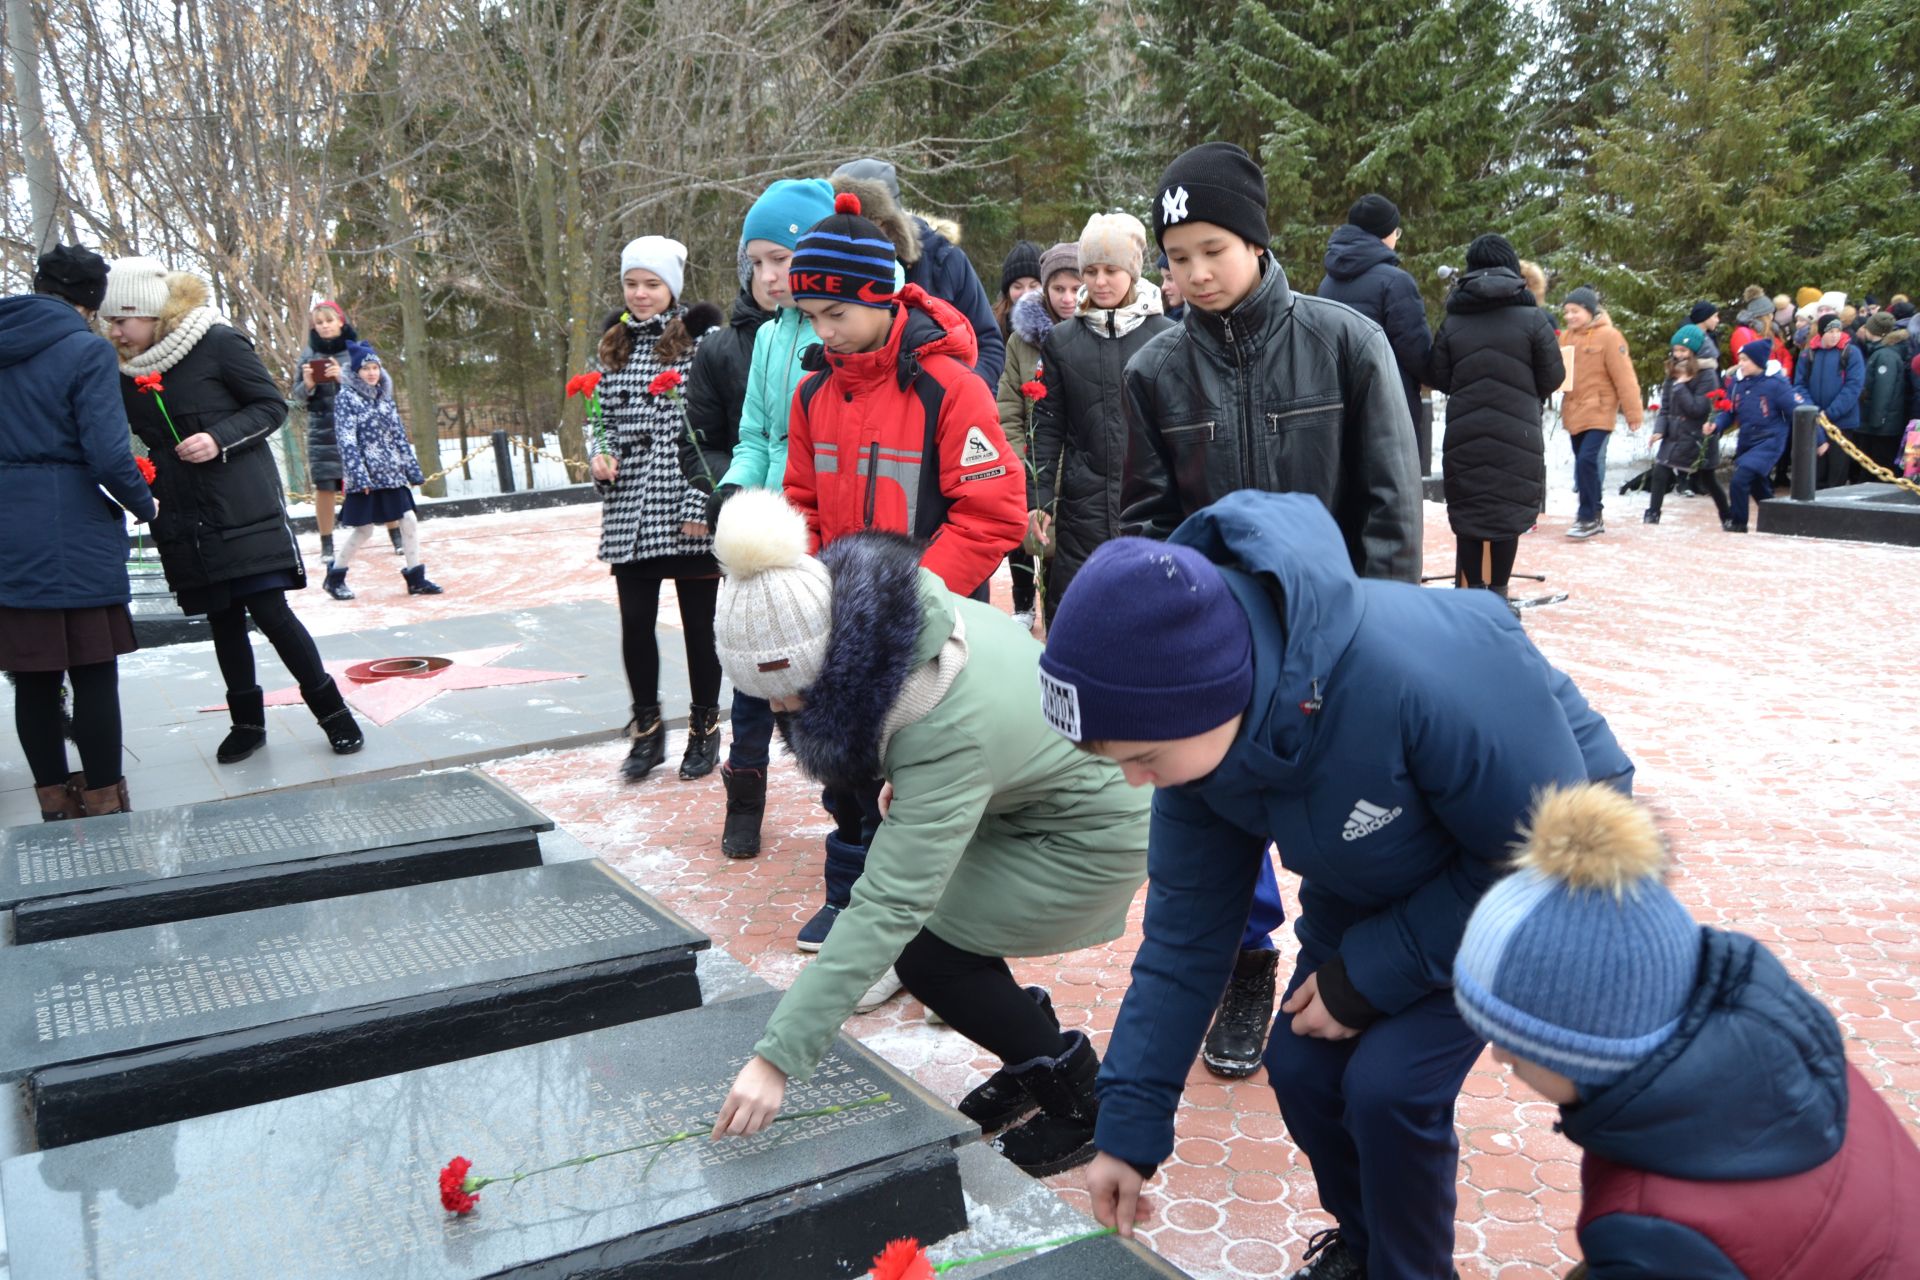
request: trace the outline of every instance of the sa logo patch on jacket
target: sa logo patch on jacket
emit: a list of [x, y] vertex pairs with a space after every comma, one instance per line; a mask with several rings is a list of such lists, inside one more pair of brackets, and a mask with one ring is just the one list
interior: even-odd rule
[[960, 467], [973, 467], [999, 459], [999, 452], [989, 440], [980, 427], [974, 426], [969, 428], [959, 463]]

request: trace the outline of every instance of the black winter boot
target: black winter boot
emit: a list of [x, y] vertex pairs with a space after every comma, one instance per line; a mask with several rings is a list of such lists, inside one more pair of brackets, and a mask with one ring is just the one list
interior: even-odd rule
[[719, 708], [695, 706], [690, 708], [688, 740], [679, 770], [681, 780], [695, 780], [710, 775], [718, 764], [721, 741], [721, 732], [718, 727]]
[[1024, 1085], [1040, 1108], [1039, 1114], [993, 1139], [994, 1149], [1035, 1178], [1050, 1176], [1086, 1163], [1096, 1154], [1094, 1138], [1098, 1108], [1095, 1086], [1099, 1062], [1085, 1034], [1077, 1030], [1066, 1033], [1068, 1048], [1058, 1057], [1009, 1066], [1008, 1070]]
[[364, 746], [364, 736], [332, 677], [328, 676], [322, 684], [313, 687], [301, 686], [302, 698], [327, 736], [334, 754], [345, 755], [357, 752]]
[[621, 766], [622, 777], [629, 782], [641, 780], [664, 761], [666, 732], [658, 703], [645, 707], [636, 707], [634, 718], [627, 728], [632, 745], [628, 756]]
[[725, 764], [721, 770], [727, 797], [726, 813], [722, 838], [722, 852], [729, 858], [742, 859], [758, 856], [761, 846], [761, 830], [766, 802], [767, 774], [765, 769], [737, 769]]
[[348, 570], [334, 567], [330, 563], [323, 582], [324, 592], [335, 600], [350, 601], [356, 598], [355, 593], [346, 586], [346, 577]]
[[226, 691], [232, 729], [217, 749], [216, 760], [221, 764], [241, 762], [265, 744], [266, 738], [264, 719], [264, 697], [262, 689], [257, 685], [246, 689]]
[[403, 570], [403, 577], [406, 582], [409, 595], [424, 595], [441, 594], [444, 589], [425, 578], [426, 571], [423, 563]]
[[1252, 1074], [1259, 1066], [1274, 1008], [1277, 953], [1271, 949], [1241, 951], [1236, 959], [1234, 971], [1203, 1046], [1202, 1058], [1211, 1073], [1227, 1078], [1241, 1078]]
[[828, 834], [825, 840], [826, 855], [823, 873], [825, 902], [799, 931], [796, 940], [797, 949], [807, 952], [819, 952], [838, 916], [850, 903], [851, 889], [865, 869], [867, 848], [847, 840], [836, 831]]
[[[992, 1135], [1036, 1109], [1039, 1105], [1020, 1076], [1004, 1066], [960, 1101], [957, 1108], [965, 1117], [979, 1125], [984, 1135]], [[1058, 1028], [1049, 994], [1043, 987], [1031, 986], [1025, 989]]]
[[1345, 1243], [1338, 1228], [1330, 1228], [1315, 1233], [1311, 1238], [1301, 1260], [1305, 1265], [1290, 1276], [1288, 1280], [1365, 1280], [1366, 1271]]

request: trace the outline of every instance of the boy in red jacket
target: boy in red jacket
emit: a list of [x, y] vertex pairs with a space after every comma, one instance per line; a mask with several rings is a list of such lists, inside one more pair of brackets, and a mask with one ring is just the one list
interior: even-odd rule
[[1539, 802], [1515, 871], [1479, 900], [1454, 963], [1455, 999], [1464, 1017], [1519, 1079], [1562, 1108], [1559, 1129], [1584, 1151], [1578, 1235], [1585, 1260], [1581, 1274], [1602, 1280], [1868, 1280], [1920, 1272], [1920, 1148], [1846, 1055], [1834, 1017], [1753, 938], [1697, 925], [1661, 881], [1666, 851], [1647, 811], [1612, 789], [1588, 785], [1548, 793]]
[[[1025, 538], [1026, 477], [1000, 427], [993, 391], [972, 371], [978, 348], [970, 323], [957, 309], [911, 285], [897, 289], [894, 244], [879, 227], [861, 216], [858, 197], [844, 192], [835, 201], [836, 212], [799, 237], [789, 269], [790, 291], [823, 345], [809, 352], [802, 365], [817, 370], [798, 387], [790, 413], [785, 495], [805, 515], [816, 549], [848, 533], [877, 529], [906, 534], [926, 543], [920, 563], [956, 594], [986, 600], [988, 580], [1006, 555]], [[800, 931], [797, 946], [816, 951], [847, 904], [879, 819], [877, 780], [868, 789], [829, 789], [823, 799], [838, 828], [827, 838], [826, 903]]]

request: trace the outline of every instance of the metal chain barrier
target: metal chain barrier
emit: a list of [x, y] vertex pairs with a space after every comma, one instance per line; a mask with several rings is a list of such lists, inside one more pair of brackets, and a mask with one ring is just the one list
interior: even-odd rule
[[1856, 463], [1883, 482], [1892, 483], [1909, 492], [1920, 496], [1920, 484], [1901, 476], [1867, 456], [1861, 449], [1852, 442], [1822, 413], [1819, 422], [1831, 442], [1837, 443]]
[[[450, 465], [434, 473], [424, 476], [420, 483], [424, 485], [443, 478], [494, 448], [493, 442], [489, 440]], [[290, 503], [308, 502], [313, 501], [317, 495], [313, 492], [288, 492], [287, 499]]]

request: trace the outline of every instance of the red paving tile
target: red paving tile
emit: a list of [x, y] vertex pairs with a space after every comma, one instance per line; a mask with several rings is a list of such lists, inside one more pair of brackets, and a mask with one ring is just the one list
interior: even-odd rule
[[[1676, 890], [1702, 922], [1754, 932], [1837, 1012], [1852, 1058], [1920, 1134], [1920, 861], [1912, 801], [1920, 782], [1920, 703], [1910, 692], [1919, 551], [1720, 533], [1704, 501], [1674, 502], [1660, 527], [1631, 524], [1639, 507], [1614, 498], [1612, 531], [1586, 544], [1568, 543], [1558, 517], [1521, 545], [1520, 570], [1545, 573], [1569, 601], [1528, 613], [1527, 625], [1544, 652], [1578, 680], [1640, 764], [1639, 783], [1676, 845]], [[493, 771], [770, 981], [785, 986], [805, 961], [791, 941], [816, 899], [824, 821], [813, 788], [784, 762], [774, 770], [765, 853], [753, 862], [729, 862], [717, 849], [723, 795], [717, 779], [686, 785], [668, 774], [627, 790], [613, 780], [619, 745], [500, 761]], [[1178, 1153], [1151, 1188], [1151, 1243], [1199, 1278], [1285, 1275], [1314, 1231], [1325, 1226], [1304, 1161], [1286, 1139], [1264, 1076], [1223, 1084], [1197, 1068], [1177, 1125]], [[1538, 1280], [1563, 1274], [1576, 1259], [1577, 1150], [1550, 1129], [1555, 1112], [1483, 1058], [1463, 1095], [1458, 1254], [1468, 1280]], [[430, 601], [375, 598], [344, 608], [304, 592], [303, 615], [353, 608], [387, 626], [410, 613], [489, 612], [587, 596], [611, 599], [611, 585], [592, 562], [594, 512], [575, 509], [425, 526], [430, 563], [450, 594]], [[928, 1027], [920, 1006], [902, 998], [849, 1028], [940, 1095], [956, 1099], [995, 1066], [949, 1029]], [[1134, 946], [1133, 937], [1050, 963], [1016, 964], [1021, 980], [1049, 985], [1064, 1020], [1105, 1045]], [[1441, 507], [1427, 510], [1428, 567], [1449, 568], [1452, 545]], [[1075, 1173], [1051, 1180], [1066, 1200], [1085, 1207]]]

